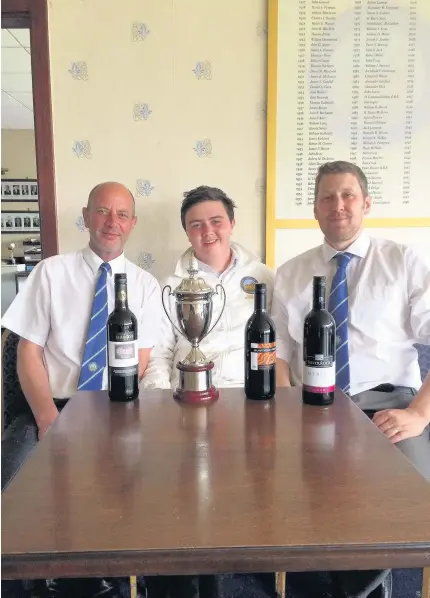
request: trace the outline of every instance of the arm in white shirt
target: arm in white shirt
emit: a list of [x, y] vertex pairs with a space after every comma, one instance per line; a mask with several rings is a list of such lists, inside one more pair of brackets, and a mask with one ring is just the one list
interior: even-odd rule
[[407, 248], [405, 256], [405, 266], [407, 278], [407, 288], [410, 311], [410, 322], [414, 338], [418, 344], [419, 343], [430, 345], [430, 268], [426, 263], [409, 248]]
[[422, 416], [427, 423], [427, 425], [430, 424], [430, 371], [426, 377], [426, 378], [418, 392], [416, 396], [409, 406]]
[[159, 343], [153, 349], [143, 379], [142, 384], [143, 388], [154, 388], [171, 389], [171, 376], [173, 365], [175, 349], [177, 341], [175, 332], [166, 315], [163, 313], [159, 338]]
[[145, 291], [141, 307], [140, 316], [138, 324], [139, 373], [139, 380], [141, 381], [145, 374], [153, 347], [158, 344], [159, 332], [161, 321], [161, 291], [159, 283], [153, 276], [144, 278], [143, 283], [145, 288]]
[[139, 381], [141, 381], [142, 380], [146, 370], [149, 360], [152, 349], [150, 348], [143, 348], [138, 350], [138, 355], [139, 365], [138, 369], [139, 373]]
[[283, 288], [284, 284], [282, 274], [278, 272], [276, 275], [275, 280], [272, 303], [271, 314], [275, 324], [276, 329], [277, 347], [276, 379], [278, 387], [287, 387], [291, 386], [290, 377], [289, 362], [292, 358], [293, 352], [293, 341], [288, 330], [288, 313], [286, 309], [286, 297]]
[[17, 369], [20, 382], [24, 394], [32, 410], [39, 429], [39, 438], [43, 435], [58, 415], [58, 411], [54, 403], [50, 387], [48, 375], [43, 359], [43, 352], [50, 330], [51, 297], [50, 286], [51, 282], [49, 278], [46, 263], [42, 262], [31, 272], [25, 284], [12, 303], [2, 319], [2, 326], [18, 334], [21, 338], [18, 346]]
[[[405, 256], [405, 265], [408, 283], [408, 294], [410, 309], [411, 327], [417, 343], [430, 345], [430, 268], [426, 263], [409, 248], [407, 248]], [[430, 373], [429, 373], [416, 396], [409, 407], [414, 409], [430, 424]]]
[[49, 382], [48, 375], [43, 362], [43, 347], [23, 338], [21, 338], [18, 344], [17, 361], [17, 371], [21, 387], [32, 411], [38, 427], [38, 435], [40, 440], [55, 420], [58, 415], [58, 410], [53, 400]]
[[[373, 418], [374, 422], [394, 443], [421, 435], [430, 422], [430, 372], [414, 398], [407, 409], [385, 409], [375, 414]], [[417, 343], [430, 345], [430, 269], [409, 247], [405, 254], [405, 269], [407, 278], [408, 296], [410, 311], [410, 323], [414, 338]]]

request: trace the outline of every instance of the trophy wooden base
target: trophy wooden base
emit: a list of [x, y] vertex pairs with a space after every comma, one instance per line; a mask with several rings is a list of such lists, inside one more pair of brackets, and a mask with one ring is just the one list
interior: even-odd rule
[[203, 364], [196, 365], [179, 362], [176, 366], [180, 373], [180, 384], [174, 393], [174, 398], [183, 403], [195, 405], [211, 403], [219, 398], [219, 391], [212, 385], [211, 378], [211, 371], [214, 367], [214, 363], [210, 362]]

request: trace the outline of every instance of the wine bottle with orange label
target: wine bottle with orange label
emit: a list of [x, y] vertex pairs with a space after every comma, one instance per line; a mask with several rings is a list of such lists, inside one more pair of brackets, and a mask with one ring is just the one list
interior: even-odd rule
[[255, 287], [255, 300], [254, 311], [245, 328], [245, 393], [247, 398], [257, 400], [267, 400], [274, 397], [276, 386], [276, 332], [274, 323], [267, 310], [266, 285], [257, 283]]

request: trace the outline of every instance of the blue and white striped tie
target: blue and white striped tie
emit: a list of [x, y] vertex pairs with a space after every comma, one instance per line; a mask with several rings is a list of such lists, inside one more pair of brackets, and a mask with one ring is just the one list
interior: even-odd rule
[[111, 269], [109, 263], [102, 263], [99, 269], [100, 273], [96, 286], [92, 309], [91, 318], [89, 324], [86, 343], [83, 357], [80, 376], [78, 384], [78, 390], [102, 390], [103, 373], [107, 362], [107, 336], [106, 327], [108, 315], [107, 276]]
[[332, 283], [328, 309], [334, 318], [336, 325], [336, 386], [346, 393], [350, 391], [350, 371], [349, 360], [348, 337], [348, 290], [346, 274], [347, 267], [353, 255], [346, 252], [344, 253], [339, 253], [334, 257], [337, 261], [337, 270], [333, 279]]

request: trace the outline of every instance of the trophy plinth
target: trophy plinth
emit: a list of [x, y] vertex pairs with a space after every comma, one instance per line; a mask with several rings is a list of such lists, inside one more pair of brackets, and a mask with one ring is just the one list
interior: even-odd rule
[[212, 383], [211, 378], [211, 371], [214, 366], [214, 362], [210, 361], [201, 365], [186, 364], [182, 362], [178, 362], [177, 367], [179, 371], [180, 381], [179, 385], [174, 394], [175, 399], [188, 404], [198, 404], [209, 403], [219, 398], [219, 392]]
[[[199, 348], [199, 343], [211, 332], [218, 322], [224, 310], [226, 297], [222, 285], [218, 284], [214, 291], [201, 277], [197, 277], [198, 271], [197, 260], [192, 252], [188, 270], [189, 278], [184, 278], [175, 290], [168, 285], [163, 288], [162, 301], [164, 309], [169, 320], [178, 332], [186, 338], [191, 344], [191, 350], [183, 360], [177, 363], [176, 367], [179, 371], [179, 384], [174, 393], [174, 398], [184, 403], [196, 405], [210, 403], [218, 398], [219, 392], [212, 383], [212, 370], [214, 366], [213, 361], [208, 361]], [[212, 298], [215, 293], [221, 295], [222, 290], [223, 305], [220, 313], [213, 326], [209, 329], [212, 320], [213, 302]], [[177, 323], [173, 322], [165, 305], [165, 293], [166, 289], [175, 299], [175, 307]]]

